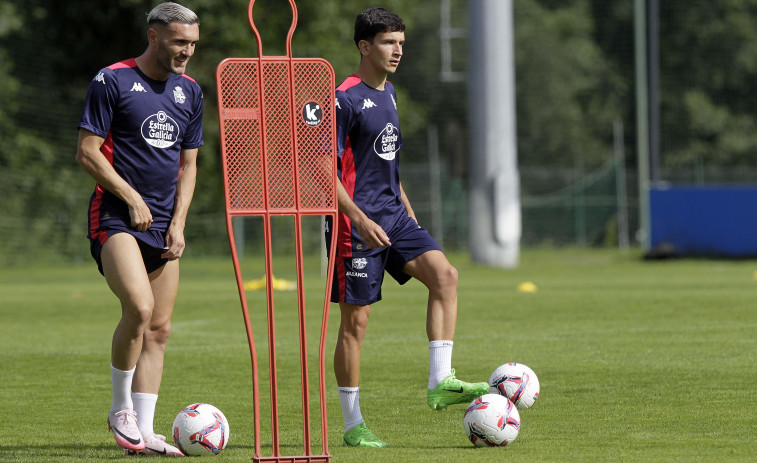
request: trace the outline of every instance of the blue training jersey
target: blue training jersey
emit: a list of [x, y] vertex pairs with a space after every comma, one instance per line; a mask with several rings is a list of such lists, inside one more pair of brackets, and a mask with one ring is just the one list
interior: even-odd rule
[[[155, 81], [140, 71], [134, 59], [129, 59], [102, 69], [89, 85], [85, 105], [78, 128], [87, 130], [105, 139], [101, 151], [121, 177], [139, 193], [151, 211], [153, 219], [152, 229], [166, 231], [173, 213], [181, 150], [197, 148], [203, 145], [202, 131], [203, 95], [199, 86], [190, 76], [171, 74], [166, 81]], [[101, 226], [130, 227], [130, 217], [126, 203], [98, 184], [89, 204], [90, 234]]]
[[[396, 101], [396, 93], [392, 83], [386, 82], [384, 91], [367, 86], [357, 75], [351, 75], [336, 89], [338, 175], [349, 196], [368, 217], [381, 226], [391, 239], [393, 230], [403, 217], [407, 217], [407, 211], [401, 200], [399, 169], [399, 154], [402, 144]], [[338, 218], [337, 254], [346, 257], [358, 254], [370, 253], [346, 215], [339, 213]]]

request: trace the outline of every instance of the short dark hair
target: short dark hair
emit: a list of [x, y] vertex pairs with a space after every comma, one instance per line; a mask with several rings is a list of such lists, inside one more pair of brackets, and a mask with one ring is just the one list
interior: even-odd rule
[[402, 19], [398, 15], [383, 8], [369, 8], [357, 15], [355, 23], [354, 41], [357, 46], [362, 39], [371, 42], [378, 33], [387, 32], [405, 32], [405, 25]]

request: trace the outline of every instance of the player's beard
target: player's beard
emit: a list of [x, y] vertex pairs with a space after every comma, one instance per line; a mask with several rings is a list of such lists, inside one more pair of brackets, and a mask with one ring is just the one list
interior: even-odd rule
[[186, 66], [188, 62], [188, 59], [187, 59], [180, 63], [180, 66], [176, 66], [177, 62], [175, 58], [171, 58], [170, 62], [169, 60], [170, 71], [176, 74], [180, 75], [184, 74], [186, 70]]
[[166, 55], [161, 57], [159, 61], [162, 67], [167, 71], [174, 74], [181, 75], [186, 72], [186, 66], [190, 58], [185, 59], [181, 64], [181, 66], [176, 66], [176, 59], [178, 55]]

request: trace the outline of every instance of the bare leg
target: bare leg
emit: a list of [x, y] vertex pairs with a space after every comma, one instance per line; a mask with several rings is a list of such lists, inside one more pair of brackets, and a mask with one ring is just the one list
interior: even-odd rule
[[469, 383], [457, 379], [451, 367], [452, 341], [455, 333], [457, 317], [457, 294], [458, 272], [448, 261], [445, 255], [439, 251], [429, 251], [417, 257], [406, 264], [404, 271], [422, 282], [429, 290], [427, 313], [427, 330], [430, 352], [430, 364], [427, 403], [434, 410], [444, 410], [451, 404], [467, 403], [488, 391], [489, 387], [487, 383]]
[[407, 263], [403, 270], [408, 274], [422, 282], [429, 290], [427, 310], [427, 323], [426, 328], [429, 341], [442, 340], [453, 340], [456, 328], [457, 314], [457, 292], [458, 272], [449, 262], [444, 254], [440, 251], [429, 251], [415, 258]]
[[370, 312], [370, 305], [359, 306], [340, 302], [341, 319], [334, 359], [334, 367], [339, 393], [340, 403], [344, 420], [345, 430], [344, 442], [349, 446], [386, 447], [387, 443], [381, 440], [366, 427], [361, 413], [359, 399], [360, 364], [362, 343], [365, 336]]
[[162, 378], [164, 355], [166, 344], [171, 333], [171, 318], [179, 285], [179, 260], [173, 260], [149, 275], [150, 283], [154, 300], [154, 309], [148, 327], [144, 333], [141, 353], [137, 365], [132, 388], [133, 392], [140, 392], [158, 394]]
[[118, 298], [121, 304], [121, 318], [113, 334], [111, 357], [112, 369], [112, 397], [111, 410], [108, 416], [108, 423], [119, 446], [133, 450], [141, 450], [146, 446], [139, 428], [131, 397], [131, 387], [133, 379], [133, 370], [138, 362], [143, 343], [144, 333], [152, 316], [154, 305], [153, 293], [150, 284], [136, 239], [128, 233], [119, 233], [110, 237], [105, 243], [101, 252], [102, 266], [106, 281], [112, 291]]
[[334, 368], [338, 386], [343, 387], [359, 387], [360, 365], [362, 343], [367, 329], [367, 325], [370, 313], [370, 306], [359, 306], [340, 302], [341, 320], [334, 357]]
[[104, 274], [109, 287], [118, 298], [121, 304], [122, 312], [121, 318], [114, 332], [112, 344], [111, 363], [115, 368], [126, 371], [131, 370], [137, 363], [142, 349], [143, 335], [151, 319], [154, 306], [154, 300], [149, 278], [144, 266], [136, 239], [127, 233], [119, 233], [110, 237], [103, 247], [101, 256]]

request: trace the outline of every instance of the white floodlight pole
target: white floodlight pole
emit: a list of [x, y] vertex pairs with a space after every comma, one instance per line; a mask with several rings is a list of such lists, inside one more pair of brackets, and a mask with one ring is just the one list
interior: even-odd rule
[[468, 97], [470, 162], [470, 216], [469, 237], [472, 257], [474, 261], [500, 267], [514, 267], [518, 264], [521, 229], [520, 193], [517, 160], [515, 100], [515, 69], [513, 27], [513, 0], [469, 0], [469, 35]]
[[635, 4], [634, 16], [635, 34], [636, 101], [637, 123], [637, 169], [639, 196], [639, 238], [643, 250], [647, 251], [650, 247], [650, 223], [649, 182], [650, 174], [649, 157], [650, 153], [649, 122], [648, 61], [646, 11], [646, 0], [634, 0]]

